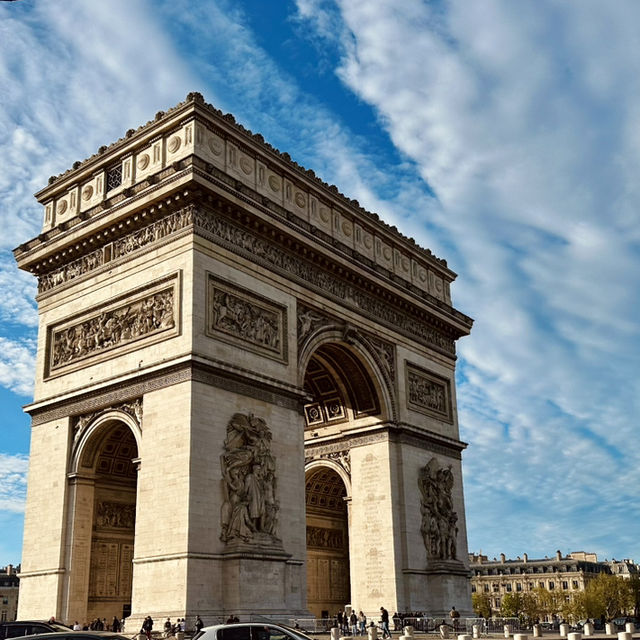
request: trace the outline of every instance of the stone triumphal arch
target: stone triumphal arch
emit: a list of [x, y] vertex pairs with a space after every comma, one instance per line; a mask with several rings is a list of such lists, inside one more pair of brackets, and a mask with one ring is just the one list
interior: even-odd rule
[[137, 629], [142, 616], [203, 617], [206, 623], [233, 614], [331, 614], [348, 603], [373, 615], [380, 607], [442, 615], [453, 605], [470, 611], [466, 533], [454, 377], [456, 340], [469, 333], [472, 321], [451, 306], [450, 285], [456, 275], [439, 259], [328, 185], [203, 100], [197, 93], [61, 175], [36, 195], [45, 209], [42, 233], [14, 250], [19, 266], [38, 277], [39, 336], [34, 403], [26, 407], [33, 421], [19, 616], [73, 620], [128, 615]]

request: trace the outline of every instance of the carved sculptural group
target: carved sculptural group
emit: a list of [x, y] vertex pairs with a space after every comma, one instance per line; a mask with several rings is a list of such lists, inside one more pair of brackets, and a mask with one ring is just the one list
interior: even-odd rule
[[54, 332], [50, 367], [55, 368], [84, 357], [137, 339], [158, 331], [175, 327], [173, 288], [155, 293], [131, 304], [104, 312], [82, 322]]
[[269, 544], [278, 541], [276, 534], [278, 503], [275, 498], [276, 481], [275, 474], [275, 461], [270, 451], [271, 433], [264, 420], [253, 415], [236, 413], [232, 417], [227, 426], [227, 434], [224, 445], [225, 451], [221, 457], [224, 499], [221, 510], [221, 539], [225, 542], [241, 541], [247, 543]]
[[421, 504], [421, 513], [422, 517], [421, 530], [429, 560], [456, 560], [456, 541], [458, 532], [456, 512], [453, 510], [452, 491], [454, 480], [450, 465], [446, 468], [440, 468], [436, 460], [432, 458], [429, 463], [422, 468], [419, 475], [418, 482], [422, 497]]

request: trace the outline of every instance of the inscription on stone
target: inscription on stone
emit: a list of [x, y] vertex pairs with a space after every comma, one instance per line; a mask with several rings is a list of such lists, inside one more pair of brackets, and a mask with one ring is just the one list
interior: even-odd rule
[[[366, 536], [369, 546], [365, 554], [365, 585], [368, 596], [375, 599], [381, 594], [380, 587], [385, 578], [385, 571], [386, 555], [383, 546], [376, 542], [384, 539], [382, 529], [378, 518], [369, 519], [365, 527], [366, 531]], [[364, 500], [366, 512], [375, 512], [379, 506], [380, 498], [378, 494], [380, 490], [380, 475], [377, 457], [370, 453], [362, 461], [360, 471], [362, 486], [366, 493]]]

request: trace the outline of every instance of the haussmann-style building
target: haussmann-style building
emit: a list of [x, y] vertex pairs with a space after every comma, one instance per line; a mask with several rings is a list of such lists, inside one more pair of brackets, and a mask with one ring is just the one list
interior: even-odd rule
[[38, 276], [39, 334], [34, 402], [27, 407], [33, 423], [18, 616], [72, 621], [126, 615], [135, 631], [144, 617], [202, 617], [206, 624], [233, 614], [296, 615], [333, 613], [348, 604], [373, 614], [381, 608], [443, 615], [452, 607], [471, 613], [464, 501], [454, 378], [457, 340], [470, 332], [472, 320], [452, 307], [450, 286], [455, 277], [447, 264], [328, 185], [193, 93], [185, 101], [60, 175], [36, 195], [44, 210], [42, 233], [14, 250], [19, 267]]
[[500, 554], [500, 558], [491, 560], [484, 554], [469, 554], [472, 592], [484, 594], [489, 597], [493, 615], [499, 615], [502, 599], [507, 594], [528, 592], [538, 588], [560, 593], [563, 599], [568, 602], [578, 593], [584, 591], [588, 583], [602, 573], [629, 579], [638, 573], [638, 567], [632, 559], [598, 561], [597, 554], [581, 551], [574, 551], [565, 556], [558, 550], [553, 557], [537, 558], [529, 558], [527, 553], [515, 559], [507, 558], [505, 554]]

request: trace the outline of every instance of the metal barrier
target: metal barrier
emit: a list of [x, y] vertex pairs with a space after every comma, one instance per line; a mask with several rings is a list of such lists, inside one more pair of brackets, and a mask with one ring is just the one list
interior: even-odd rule
[[[520, 624], [518, 618], [493, 618], [489, 619], [472, 617], [465, 618], [461, 617], [453, 621], [449, 618], [421, 616], [417, 617], [409, 616], [394, 616], [390, 621], [390, 629], [395, 632], [401, 632], [404, 626], [412, 626], [417, 633], [439, 633], [439, 629], [442, 624], [448, 625], [454, 633], [472, 634], [473, 626], [477, 626], [480, 635], [498, 634], [502, 636], [504, 632], [504, 626], [508, 625], [512, 633], [520, 631]], [[302, 632], [309, 634], [316, 634], [329, 633], [331, 628], [336, 626], [336, 618], [317, 618], [313, 617], [295, 618], [285, 615], [251, 615], [249, 621], [282, 624], [294, 628], [298, 627]], [[378, 625], [377, 616], [367, 616], [367, 627], [372, 623]]]

